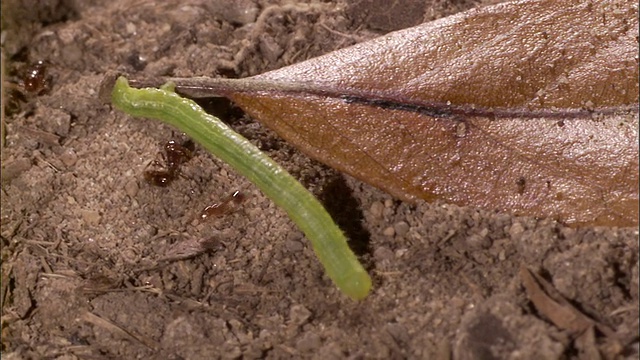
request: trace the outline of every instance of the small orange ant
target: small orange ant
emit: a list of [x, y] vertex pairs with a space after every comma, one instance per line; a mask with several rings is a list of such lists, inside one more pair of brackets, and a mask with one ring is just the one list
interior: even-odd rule
[[204, 221], [208, 218], [212, 217], [216, 217], [228, 214], [232, 212], [237, 210], [240, 204], [241, 204], [246, 200], [246, 196], [240, 191], [235, 191], [232, 195], [228, 196], [218, 203], [215, 203], [204, 208], [200, 214], [200, 220]]
[[180, 175], [180, 166], [191, 159], [195, 150], [195, 145], [193, 141], [189, 139], [180, 144], [175, 140], [169, 140], [164, 146], [164, 153], [162, 153], [164, 164], [157, 160], [150, 162], [144, 172], [144, 177], [147, 182], [152, 185], [162, 187], [166, 187]]
[[22, 85], [25, 90], [31, 94], [42, 95], [50, 90], [50, 77], [47, 76], [47, 64], [43, 61], [38, 61], [31, 64], [26, 68], [25, 73], [22, 79]]
[[47, 73], [47, 63], [44, 61], [36, 61], [38, 62], [24, 64], [23, 66], [13, 66], [9, 70], [9, 74], [8, 81], [4, 84], [7, 88], [6, 92], [8, 99], [5, 108], [5, 114], [10, 115], [20, 112], [23, 104], [28, 102], [34, 96], [39, 96], [48, 93], [51, 89], [51, 77]]

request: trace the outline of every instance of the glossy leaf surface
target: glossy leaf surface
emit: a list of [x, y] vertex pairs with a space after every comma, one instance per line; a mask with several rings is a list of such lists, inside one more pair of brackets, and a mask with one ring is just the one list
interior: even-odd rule
[[247, 79], [219, 81], [200, 78], [176, 81], [179, 91], [196, 96], [203, 95], [191, 90], [204, 88], [229, 97], [252, 116], [269, 126], [291, 143], [310, 156], [406, 200], [439, 198], [454, 203], [541, 217], [553, 217], [570, 224], [633, 226], [638, 223], [638, 11], [636, 1], [564, 2], [550, 1], [517, 1], [486, 7], [386, 35], [380, 38], [301, 63]]

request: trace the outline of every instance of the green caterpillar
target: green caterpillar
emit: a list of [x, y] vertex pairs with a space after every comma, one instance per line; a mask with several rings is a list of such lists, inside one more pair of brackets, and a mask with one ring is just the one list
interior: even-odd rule
[[344, 235], [317, 199], [286, 171], [247, 140], [213, 116], [208, 114], [193, 101], [181, 97], [175, 93], [173, 83], [166, 84], [160, 89], [151, 88], [139, 89], [131, 88], [124, 77], [118, 78], [111, 94], [111, 101], [115, 107], [131, 115], [156, 119], [177, 127], [210, 152], [227, 163], [257, 186], [277, 205], [284, 209], [311, 242], [314, 250], [328, 275], [342, 292], [353, 299], [360, 300], [367, 296], [371, 287], [371, 279], [348, 246]]

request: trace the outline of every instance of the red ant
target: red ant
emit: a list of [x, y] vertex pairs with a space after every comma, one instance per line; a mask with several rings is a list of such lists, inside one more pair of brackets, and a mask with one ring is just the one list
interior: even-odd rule
[[[164, 164], [157, 160], [154, 160], [150, 162], [144, 172], [144, 177], [147, 182], [152, 185], [162, 187], [166, 187], [180, 175], [180, 167], [191, 159], [195, 150], [195, 145], [192, 140], [188, 139], [180, 144], [175, 140], [170, 140], [165, 143], [164, 148], [164, 153], [161, 153]], [[246, 200], [246, 196], [239, 191], [235, 191], [232, 195], [226, 197], [221, 201], [208, 206], [201, 211], [199, 218], [203, 221], [209, 218], [222, 216], [228, 214], [237, 210], [242, 203]]]
[[245, 195], [239, 191], [235, 191], [232, 195], [228, 196], [218, 203], [215, 203], [206, 207], [200, 214], [200, 220], [204, 221], [205, 220], [210, 217], [214, 217], [222, 216], [237, 210], [240, 204], [242, 204], [246, 199]]
[[47, 63], [44, 61], [38, 61], [34, 63], [29, 63], [20, 67], [13, 67], [10, 71], [13, 76], [10, 75], [9, 80], [6, 84], [8, 89], [7, 93], [8, 99], [5, 109], [5, 113], [10, 115], [19, 112], [22, 103], [27, 103], [32, 96], [37, 96], [45, 94], [49, 92], [51, 88], [51, 77], [47, 73]]
[[[164, 258], [159, 261], [173, 261], [185, 259], [193, 257], [217, 247], [218, 242], [213, 236], [208, 238], [192, 238], [178, 243], [171, 246]], [[226, 215], [239, 209], [240, 205], [246, 200], [246, 196], [239, 191], [235, 191], [232, 195], [226, 197], [220, 202], [208, 206], [201, 212], [199, 217], [202, 222], [212, 217], [218, 217]]]
[[[144, 172], [144, 179], [150, 184], [156, 186], [165, 187], [167, 186], [180, 175], [180, 166], [191, 159], [195, 150], [195, 145], [193, 141], [189, 139], [181, 144], [174, 140], [169, 140], [164, 146], [164, 153], [162, 157], [164, 161], [164, 165], [157, 160], [154, 160], [147, 165], [147, 168]], [[149, 167], [154, 167], [154, 169], [149, 169]]]
[[47, 64], [43, 61], [38, 61], [28, 66], [22, 79], [22, 84], [24, 89], [31, 94], [42, 95], [50, 90], [50, 77], [47, 76]]

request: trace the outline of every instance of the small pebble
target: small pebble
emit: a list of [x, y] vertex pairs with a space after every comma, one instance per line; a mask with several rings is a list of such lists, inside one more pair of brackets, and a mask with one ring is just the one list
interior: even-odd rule
[[487, 237], [480, 234], [474, 234], [470, 236], [465, 240], [471, 249], [486, 249], [490, 248], [492, 244], [491, 240]]
[[9, 162], [3, 162], [3, 165], [5, 165], [2, 170], [2, 181], [9, 181], [17, 177], [24, 172], [28, 170], [32, 167], [32, 163], [30, 159], [26, 158], [22, 158]]
[[395, 254], [394, 254], [396, 258], [400, 258], [404, 256], [409, 250], [405, 248], [401, 249], [396, 250]]
[[82, 209], [81, 211], [80, 209], [80, 214], [84, 221], [89, 224], [94, 225], [98, 224], [100, 221], [101, 217], [97, 211], [88, 210]]
[[285, 246], [289, 252], [299, 252], [303, 250], [304, 248], [303, 244], [301, 242], [294, 240], [288, 240], [285, 242]]
[[259, 41], [259, 47], [260, 51], [267, 60], [271, 63], [276, 63], [284, 51], [275, 40], [271, 37], [265, 33], [260, 36]]
[[306, 323], [311, 316], [312, 312], [302, 305], [293, 305], [290, 310], [289, 315], [291, 323], [296, 324], [294, 325], [300, 326]]
[[47, 131], [54, 133], [59, 136], [67, 137], [71, 128], [71, 116], [65, 112], [58, 110], [50, 114], [47, 123]]
[[138, 260], [138, 257], [135, 251], [131, 248], [127, 248], [120, 252], [120, 256], [126, 263], [133, 264]]
[[498, 258], [501, 262], [502, 261], [506, 260], [506, 255], [504, 250], [501, 250], [498, 256]]
[[137, 29], [135, 24], [134, 23], [128, 22], [125, 26], [126, 33], [127, 33], [130, 35], [134, 35], [137, 33]]
[[65, 166], [70, 167], [74, 165], [77, 161], [77, 155], [73, 149], [67, 149], [61, 154], [60, 159]]
[[215, 17], [224, 19], [232, 23], [243, 25], [249, 24], [255, 22], [260, 12], [259, 7], [251, 0], [218, 0], [216, 1], [208, 1], [204, 2], [207, 10]]
[[410, 227], [406, 222], [402, 221], [399, 222], [394, 225], [394, 227], [395, 233], [400, 236], [402, 236], [406, 235], [409, 231]]
[[392, 227], [387, 227], [387, 228], [383, 230], [383, 235], [390, 237], [394, 236], [395, 234], [395, 229]]
[[135, 197], [139, 189], [138, 182], [134, 179], [130, 179], [125, 185], [125, 190], [126, 194], [130, 197]]
[[566, 239], [572, 238], [576, 233], [576, 230], [573, 228], [563, 227], [565, 228], [561, 228], [560, 232], [562, 236]]
[[297, 231], [292, 231], [288, 233], [286, 239], [288, 241], [301, 241], [303, 238], [303, 236], [301, 232]]
[[384, 204], [380, 201], [376, 201], [371, 204], [370, 210], [371, 214], [374, 218], [382, 218], [384, 208]]
[[314, 333], [308, 333], [303, 336], [296, 344], [297, 350], [301, 352], [307, 352], [321, 348], [322, 343], [321, 339], [318, 334]]
[[394, 253], [389, 248], [382, 246], [381, 246], [374, 251], [374, 257], [377, 261], [390, 260], [394, 258]]
[[509, 232], [509, 234], [511, 238], [517, 238], [524, 232], [524, 228], [522, 224], [520, 223], [515, 223], [510, 227]]

